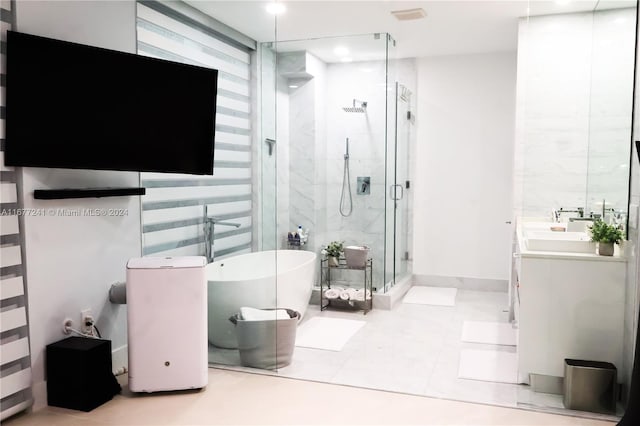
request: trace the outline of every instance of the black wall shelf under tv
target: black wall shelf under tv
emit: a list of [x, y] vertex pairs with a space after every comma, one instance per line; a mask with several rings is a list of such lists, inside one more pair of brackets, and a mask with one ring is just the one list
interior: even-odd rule
[[34, 190], [34, 199], [47, 200], [79, 198], [96, 198], [109, 197], [126, 196], [145, 195], [147, 189], [143, 187], [125, 187], [123, 188], [86, 188], [50, 189], [40, 189]]

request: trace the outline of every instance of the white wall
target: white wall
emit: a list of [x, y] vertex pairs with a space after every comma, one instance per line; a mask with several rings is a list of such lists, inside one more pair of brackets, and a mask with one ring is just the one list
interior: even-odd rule
[[[86, 208], [116, 208], [129, 210], [126, 216], [68, 217], [49, 215], [42, 217], [24, 216], [24, 229], [26, 253], [26, 273], [34, 384], [35, 408], [46, 405], [44, 390], [44, 350], [46, 345], [66, 337], [61, 333], [63, 318], [70, 317], [79, 326], [81, 310], [90, 308], [97, 319], [97, 324], [104, 338], [112, 340], [115, 368], [126, 361], [126, 307], [109, 304], [107, 292], [111, 283], [125, 280], [125, 266], [128, 259], [141, 255], [140, 197], [119, 197], [100, 199], [54, 200], [33, 200], [33, 189], [80, 187], [134, 187], [139, 185], [139, 174], [134, 172], [75, 171], [39, 168], [22, 168], [21, 200], [25, 208], [63, 209], [72, 210]], [[22, 1], [16, 4], [16, 27], [18, 31], [129, 52], [136, 52], [135, 3], [131, 1], [106, 2]]]
[[511, 228], [506, 222], [511, 220], [511, 205], [516, 75], [516, 55], [512, 52], [471, 55], [422, 58], [418, 59], [417, 136], [414, 200], [414, 275], [435, 275], [439, 276], [507, 280], [508, 274]]

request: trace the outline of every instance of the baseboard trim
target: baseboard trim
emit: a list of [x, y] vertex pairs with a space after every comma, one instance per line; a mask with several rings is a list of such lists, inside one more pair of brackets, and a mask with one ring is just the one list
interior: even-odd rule
[[532, 390], [536, 392], [564, 395], [564, 378], [560, 377], [545, 375], [530, 373], [530, 382]]
[[35, 382], [32, 387], [33, 404], [31, 408], [32, 411], [37, 411], [44, 408], [48, 405], [47, 400], [46, 381], [41, 381], [39, 382]]
[[508, 280], [476, 278], [460, 277], [455, 277], [432, 275], [415, 274], [412, 278], [415, 286], [451, 287], [460, 289], [469, 290], [481, 291], [504, 292], [508, 292]]

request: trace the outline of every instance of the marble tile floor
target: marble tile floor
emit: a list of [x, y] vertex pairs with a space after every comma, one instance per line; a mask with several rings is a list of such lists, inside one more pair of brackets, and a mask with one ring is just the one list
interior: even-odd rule
[[344, 386], [327, 384], [220, 369], [209, 369], [209, 386], [201, 391], [162, 392], [151, 394], [131, 394], [126, 385], [126, 376], [119, 376], [124, 392], [89, 413], [53, 407], [46, 407], [32, 413], [19, 414], [1, 423], [7, 426], [148, 426], [233, 425], [377, 425], [473, 425], [532, 426], [537, 425], [614, 426], [612, 422], [579, 418], [500, 407], [460, 402]]
[[224, 350], [210, 346], [209, 361], [213, 367], [224, 368], [313, 381], [478, 403], [535, 410], [615, 421], [619, 417], [571, 411], [563, 408], [562, 396], [535, 392], [525, 385], [487, 382], [458, 378], [460, 351], [464, 349], [481, 349], [515, 352], [515, 346], [489, 345], [461, 342], [462, 326], [465, 320], [507, 322], [507, 293], [458, 290], [455, 307], [448, 307], [399, 303], [392, 311], [373, 310], [368, 313], [325, 310], [320, 312], [318, 305], [310, 305], [303, 321], [316, 316], [364, 320], [368, 323], [338, 352], [295, 347], [292, 364], [277, 371], [260, 370], [241, 366], [238, 350]]

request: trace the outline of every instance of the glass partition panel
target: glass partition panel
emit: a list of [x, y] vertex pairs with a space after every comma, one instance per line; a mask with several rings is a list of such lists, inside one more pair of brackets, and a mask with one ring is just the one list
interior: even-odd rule
[[387, 155], [386, 174], [388, 191], [386, 201], [386, 245], [385, 292], [403, 279], [408, 279], [411, 271], [410, 258], [411, 258], [410, 247], [412, 242], [410, 233], [411, 221], [412, 192], [410, 174], [410, 150], [415, 144], [415, 133], [416, 67], [414, 58], [399, 58], [394, 38], [389, 36], [387, 42], [388, 67], [387, 128]]
[[394, 256], [395, 260], [394, 277], [396, 281], [405, 276], [411, 272], [409, 261], [410, 257], [410, 227], [411, 187], [409, 162], [410, 154], [411, 140], [414, 133], [415, 110], [412, 106], [412, 102], [415, 98], [412, 90], [407, 81], [402, 80], [396, 84], [396, 95], [397, 107], [396, 111], [395, 138], [395, 183], [400, 189], [399, 199], [396, 203], [395, 220], [395, 244]]
[[[276, 122], [275, 50], [262, 46], [236, 28], [221, 23], [237, 13], [256, 16], [254, 21], [271, 41], [275, 38], [276, 17], [265, 12], [264, 4], [231, 2], [174, 3], [142, 2], [137, 3], [138, 54], [218, 69], [214, 164], [213, 175], [202, 176], [159, 173], [141, 173], [141, 184], [148, 189], [142, 200], [143, 255], [148, 256], [207, 256], [209, 362], [214, 365], [247, 366], [272, 369], [277, 365], [275, 327], [268, 327], [258, 330], [247, 322], [245, 316], [265, 316], [263, 309], [277, 308], [276, 237], [276, 164], [275, 160]], [[242, 356], [241, 349], [253, 344], [260, 338], [260, 352], [256, 357], [249, 352]]]
[[587, 181], [587, 211], [605, 215], [605, 219], [626, 225], [626, 217], [628, 200], [629, 164], [631, 141], [634, 65], [636, 34], [636, 1], [618, 2], [619, 9], [605, 9], [607, 3], [599, 1], [593, 14], [592, 33], [591, 76]]
[[395, 283], [396, 273], [396, 265], [397, 245], [396, 235], [398, 206], [402, 204], [404, 189], [398, 184], [396, 171], [397, 161], [397, 127], [399, 118], [398, 91], [398, 69], [396, 42], [391, 35], [387, 35], [386, 44], [387, 66], [386, 112], [387, 124], [385, 129], [386, 135], [386, 142], [385, 187], [386, 191], [385, 204], [385, 263], [384, 292], [388, 292]]
[[[565, 222], [581, 216], [591, 219], [604, 217], [604, 221], [627, 225], [627, 213], [634, 86], [637, 1], [561, 2], [543, 2], [529, 1], [529, 15], [519, 22], [515, 164], [517, 208], [523, 216], [541, 216], [553, 220], [552, 209], [559, 210], [559, 220]], [[531, 333], [532, 321], [539, 330], [550, 329], [531, 316], [531, 301], [536, 285], [527, 280], [528, 275], [540, 268], [525, 254], [514, 258], [514, 303], [518, 328], [518, 380], [529, 385], [518, 385], [517, 405], [534, 409], [563, 410], [562, 369], [550, 375], [552, 362], [561, 367], [563, 349], [554, 345], [555, 356], [546, 360], [536, 355], [535, 333]], [[606, 323], [606, 315], [595, 320], [599, 325], [588, 332], [589, 338], [582, 341], [582, 357], [613, 362], [621, 373], [629, 365], [622, 361], [622, 342], [606, 343], [608, 335], [623, 336], [623, 321]], [[558, 280], [561, 260], [549, 260], [550, 301], [562, 296], [561, 286], [555, 286], [554, 279], [563, 285], [583, 287], [587, 276], [582, 263], [575, 261], [561, 266], [572, 269], [566, 278]], [[605, 299], [593, 295], [580, 301], [580, 310], [595, 315]], [[565, 324], [564, 332], [552, 321], [555, 334], [585, 335], [583, 321]], [[623, 287], [624, 273], [607, 281], [613, 289]], [[570, 313], [575, 298], [570, 297], [561, 302]], [[622, 373], [617, 376], [622, 390], [627, 386]], [[596, 355], [597, 348], [606, 346], [610, 353]], [[595, 328], [608, 329], [607, 334], [592, 332]], [[614, 303], [604, 310], [617, 311]], [[618, 405], [616, 415], [622, 414], [622, 406]], [[529, 285], [529, 290], [523, 290], [522, 285]]]
[[[346, 246], [367, 246], [373, 263], [373, 288], [382, 290], [384, 283], [385, 218], [385, 132], [387, 91], [386, 72], [386, 34], [367, 34], [354, 36], [285, 41], [281, 40], [277, 42], [278, 76], [279, 85], [278, 96], [278, 237], [282, 248], [300, 248], [318, 255], [318, 264], [321, 257], [321, 250], [335, 240]], [[361, 271], [341, 270], [333, 272], [334, 284], [344, 288], [361, 286]], [[296, 239], [295, 235], [300, 226], [305, 231], [303, 240]], [[318, 284], [319, 274], [313, 280]]]

